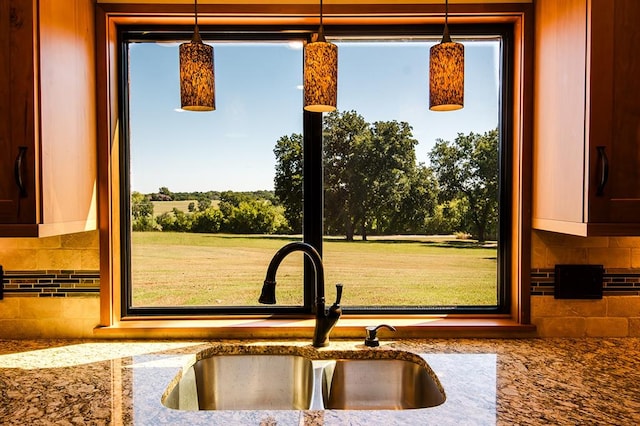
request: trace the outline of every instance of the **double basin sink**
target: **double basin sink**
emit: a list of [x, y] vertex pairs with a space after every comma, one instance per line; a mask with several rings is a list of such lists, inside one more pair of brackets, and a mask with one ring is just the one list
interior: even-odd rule
[[197, 354], [193, 361], [174, 379], [165, 392], [162, 403], [169, 408], [185, 410], [394, 410], [428, 408], [442, 404], [446, 397], [438, 378], [422, 358], [410, 352], [390, 350], [342, 351], [318, 351], [308, 348], [283, 346], [279, 347], [243, 347], [237, 354], [214, 349]]

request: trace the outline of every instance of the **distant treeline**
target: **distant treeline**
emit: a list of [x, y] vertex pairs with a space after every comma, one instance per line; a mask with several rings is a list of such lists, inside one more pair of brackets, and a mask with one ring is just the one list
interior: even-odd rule
[[268, 200], [275, 199], [274, 191], [265, 190], [251, 191], [243, 191], [239, 192], [231, 191], [209, 191], [203, 192], [199, 191], [185, 192], [172, 192], [166, 187], [160, 187], [158, 192], [145, 194], [152, 201], [182, 201], [208, 199], [213, 201], [215, 200], [219, 200], [226, 195], [233, 194], [240, 194], [240, 195], [255, 199], [266, 199]]
[[[273, 191], [255, 191], [243, 192], [225, 191], [219, 192], [215, 191], [182, 193], [173, 193], [166, 187], [162, 187], [157, 193], [147, 194], [133, 192], [131, 197], [132, 229], [136, 231], [164, 231], [175, 232], [261, 234], [288, 234], [293, 232], [284, 215], [284, 208], [277, 200]], [[176, 208], [155, 216], [153, 201], [169, 202], [176, 201], [191, 201], [188, 205], [187, 211]]]

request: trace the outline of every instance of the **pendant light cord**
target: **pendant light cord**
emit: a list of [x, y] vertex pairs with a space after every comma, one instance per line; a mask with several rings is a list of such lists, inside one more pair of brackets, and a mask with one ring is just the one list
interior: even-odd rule
[[197, 43], [201, 43], [202, 41], [199, 33], [198, 22], [198, 9], [197, 0], [194, 0], [195, 4], [194, 8], [195, 14], [195, 22], [194, 33], [193, 37], [192, 42]]
[[448, 0], [445, 0], [445, 21], [443, 37], [441, 43], [451, 43], [452, 41], [450, 37], [448, 26]]
[[320, 0], [320, 22], [317, 39], [315, 40], [318, 42], [326, 42], [326, 39], [324, 35], [323, 20], [323, 2], [324, 1]]
[[[448, 26], [448, 0], [445, 0], [445, 26]], [[196, 4], [197, 2], [197, 0], [196, 0]]]

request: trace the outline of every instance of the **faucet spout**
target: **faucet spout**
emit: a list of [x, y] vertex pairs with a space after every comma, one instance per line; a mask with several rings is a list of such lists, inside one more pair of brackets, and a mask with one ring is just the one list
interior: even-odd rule
[[321, 257], [315, 248], [308, 243], [300, 242], [293, 242], [284, 246], [275, 253], [268, 267], [261, 294], [258, 301], [263, 304], [275, 304], [276, 272], [283, 259], [289, 254], [295, 251], [301, 251], [310, 259], [315, 271], [315, 292], [316, 320], [313, 341], [313, 347], [321, 347], [329, 345], [329, 335], [341, 315], [340, 301], [342, 293], [342, 284], [337, 284], [337, 296], [336, 301], [327, 311], [325, 307], [324, 269]]

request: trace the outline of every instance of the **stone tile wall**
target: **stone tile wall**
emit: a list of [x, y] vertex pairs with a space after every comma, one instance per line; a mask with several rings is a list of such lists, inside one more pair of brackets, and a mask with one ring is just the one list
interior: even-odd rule
[[43, 238], [0, 238], [0, 263], [5, 271], [4, 288], [4, 299], [0, 301], [0, 338], [51, 338], [92, 337], [95, 326], [99, 324], [100, 310], [99, 287], [99, 242], [98, 231]]
[[87, 232], [42, 238], [0, 238], [0, 263], [6, 271], [71, 270], [85, 270], [96, 271], [100, 269], [99, 252], [99, 236], [98, 231]]

